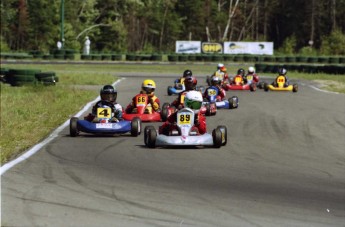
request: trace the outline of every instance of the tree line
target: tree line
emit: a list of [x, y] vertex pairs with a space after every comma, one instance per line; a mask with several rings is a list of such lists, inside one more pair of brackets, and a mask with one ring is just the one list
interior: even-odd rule
[[[48, 51], [55, 48], [58, 40], [63, 41], [64, 48], [81, 50], [86, 36], [90, 37], [92, 51], [137, 52], [175, 52], [175, 40], [194, 40], [206, 42], [245, 41], [273, 41], [275, 50], [286, 54], [305, 53], [345, 55], [345, 0], [312, 0], [308, 1], [294, 0], [153, 0], [30, 0], [1, 0], [1, 51], [20, 51], [35, 50]], [[61, 26], [61, 19], [63, 15], [63, 26]]]

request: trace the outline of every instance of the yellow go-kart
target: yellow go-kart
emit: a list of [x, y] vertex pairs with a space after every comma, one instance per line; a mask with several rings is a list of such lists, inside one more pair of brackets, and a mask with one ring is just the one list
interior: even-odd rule
[[286, 80], [284, 76], [282, 75], [281, 75], [277, 77], [275, 81], [271, 84], [264, 83], [264, 89], [266, 92], [270, 90], [273, 91], [290, 91], [297, 92], [298, 90], [298, 85], [296, 84], [291, 85], [291, 84], [287, 86], [285, 84]]

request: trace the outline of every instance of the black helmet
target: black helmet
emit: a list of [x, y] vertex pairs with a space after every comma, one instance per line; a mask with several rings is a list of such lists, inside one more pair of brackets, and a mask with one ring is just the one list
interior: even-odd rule
[[285, 76], [287, 72], [288, 71], [284, 68], [279, 68], [278, 71], [279, 75], [284, 75]]
[[184, 79], [186, 77], [192, 76], [192, 71], [188, 69], [184, 71], [183, 75]]
[[241, 75], [244, 76], [245, 74], [245, 70], [242, 68], [241, 68], [237, 71], [237, 75]]
[[115, 102], [117, 97], [117, 92], [115, 88], [111, 85], [105, 85], [100, 91], [101, 100], [112, 102]]

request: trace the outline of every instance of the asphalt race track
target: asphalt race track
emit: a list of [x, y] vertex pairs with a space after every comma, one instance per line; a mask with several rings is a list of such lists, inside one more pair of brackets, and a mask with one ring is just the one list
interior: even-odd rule
[[[2, 175], [1, 202], [2, 226], [118, 226], [122, 227], [149, 226], [189, 226], [215, 226], [219, 227], [236, 226], [313, 226], [345, 226], [345, 95], [324, 92], [313, 89], [305, 81], [303, 85], [299, 84], [299, 92], [232, 91], [227, 93], [227, 98], [236, 94], [239, 98], [239, 108], [234, 110], [218, 110], [216, 116], [207, 118], [209, 132], [218, 125], [226, 125], [228, 129], [228, 144], [220, 149], [212, 148], [161, 148], [151, 149], [144, 147], [143, 134], [138, 137], [122, 136], [102, 137], [84, 134], [75, 138], [69, 137], [69, 127], [65, 128], [59, 136], [28, 159], [15, 166]], [[141, 82], [145, 77], [126, 74], [118, 86], [118, 101], [125, 107], [139, 90]], [[166, 88], [173, 83], [176, 75], [153, 76], [158, 86], [157, 93], [162, 102], [170, 102], [177, 96], [167, 96]], [[198, 77], [199, 84], [205, 84], [205, 78]], [[162, 123], [152, 123], [156, 127]]]

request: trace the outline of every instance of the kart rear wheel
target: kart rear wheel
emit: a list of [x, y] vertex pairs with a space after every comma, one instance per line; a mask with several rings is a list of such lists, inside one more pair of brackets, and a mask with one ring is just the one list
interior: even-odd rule
[[257, 88], [256, 83], [252, 83], [251, 85], [250, 83], [250, 91], [254, 92], [255, 90], [256, 92]]
[[146, 126], [144, 130], [144, 142], [147, 147], [148, 145], [148, 134], [150, 130], [155, 130], [154, 126]]
[[293, 84], [293, 92], [297, 92], [298, 90], [298, 85], [297, 84]]
[[210, 116], [211, 114], [211, 110], [210, 103], [206, 103], [205, 105], [206, 109], [206, 113], [205, 114], [206, 116]]
[[156, 143], [155, 145], [156, 141], [157, 133], [155, 129], [150, 129], [149, 131], [148, 129], [147, 136], [147, 146], [150, 148], [154, 148], [156, 147]]
[[172, 86], [168, 86], [167, 91], [168, 96], [171, 96], [172, 94], [170, 90], [171, 88], [172, 90]]
[[225, 146], [227, 143], [227, 127], [223, 125], [219, 126], [217, 128], [218, 130], [219, 128], [222, 133], [222, 146]]
[[141, 134], [141, 130], [142, 124], [141, 119], [137, 117], [136, 117], [132, 119], [131, 124], [131, 135], [134, 137], [136, 137]]
[[213, 142], [213, 146], [216, 148], [220, 148], [222, 145], [222, 133], [220, 129], [218, 128], [214, 129], [212, 132]]
[[70, 135], [71, 137], [75, 137], [79, 135], [79, 131], [77, 127], [77, 121], [80, 120], [76, 117], [72, 117], [70, 120]]
[[264, 87], [264, 82], [259, 82], [257, 87], [260, 89], [263, 89]]
[[228, 99], [229, 105], [229, 109], [233, 109], [238, 108], [238, 97], [236, 96], [234, 96]]

